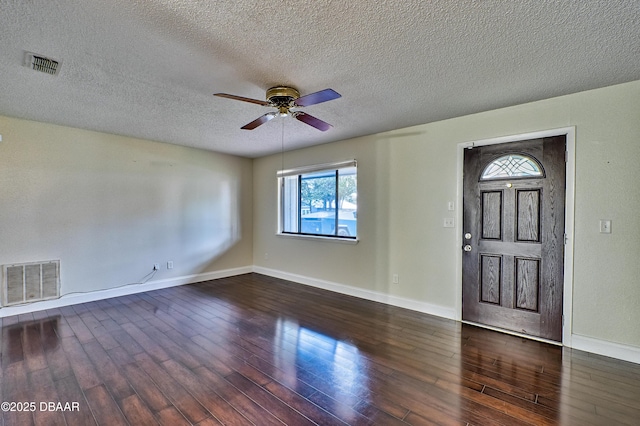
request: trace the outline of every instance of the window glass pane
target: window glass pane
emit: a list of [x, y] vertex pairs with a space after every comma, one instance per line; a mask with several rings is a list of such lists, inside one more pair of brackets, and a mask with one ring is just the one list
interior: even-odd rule
[[338, 229], [337, 236], [357, 236], [357, 177], [355, 167], [339, 169], [338, 186]]
[[484, 170], [481, 176], [481, 180], [500, 179], [514, 177], [535, 177], [543, 175], [541, 168], [536, 160], [530, 157], [518, 154], [509, 154], [501, 157], [491, 162]]
[[317, 173], [305, 175], [301, 175], [300, 206], [300, 213], [301, 217], [300, 230], [301, 233], [322, 235], [336, 235], [336, 172], [334, 169], [331, 173]]
[[299, 183], [298, 176], [288, 176], [284, 178], [284, 186], [282, 189], [283, 193], [282, 208], [283, 232], [291, 232], [298, 233], [299, 215], [298, 203]]

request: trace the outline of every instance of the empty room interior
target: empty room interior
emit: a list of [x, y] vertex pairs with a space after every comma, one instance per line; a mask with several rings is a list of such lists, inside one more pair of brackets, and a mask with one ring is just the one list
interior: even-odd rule
[[3, 425], [281, 424], [296, 425], [634, 425], [640, 417], [640, 175], [640, 4], [636, 1], [473, 1], [295, 2], [287, 0], [192, 2], [183, 0], [35, 1], [5, 1], [0, 4], [0, 257], [2, 267], [0, 395]]

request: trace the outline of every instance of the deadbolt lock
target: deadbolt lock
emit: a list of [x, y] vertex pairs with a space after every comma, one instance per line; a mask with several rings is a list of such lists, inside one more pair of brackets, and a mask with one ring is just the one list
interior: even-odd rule
[[465, 233], [464, 237], [466, 240], [470, 240], [472, 237], [473, 236], [469, 233]]

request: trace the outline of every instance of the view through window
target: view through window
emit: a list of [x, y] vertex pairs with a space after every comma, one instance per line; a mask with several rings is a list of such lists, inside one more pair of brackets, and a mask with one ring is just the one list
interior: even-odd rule
[[357, 169], [355, 161], [330, 165], [308, 167], [280, 173], [281, 195], [281, 233], [317, 236], [326, 236], [353, 239], [357, 238]]

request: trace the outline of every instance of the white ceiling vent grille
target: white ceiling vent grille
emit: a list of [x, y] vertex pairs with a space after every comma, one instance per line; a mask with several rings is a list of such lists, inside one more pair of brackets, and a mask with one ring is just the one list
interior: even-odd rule
[[59, 297], [59, 282], [60, 260], [7, 265], [3, 265], [3, 295], [2, 306], [8, 306], [51, 299]]
[[61, 62], [41, 55], [29, 52], [25, 52], [24, 59], [24, 65], [29, 68], [38, 71], [53, 75], [57, 75], [60, 68]]

